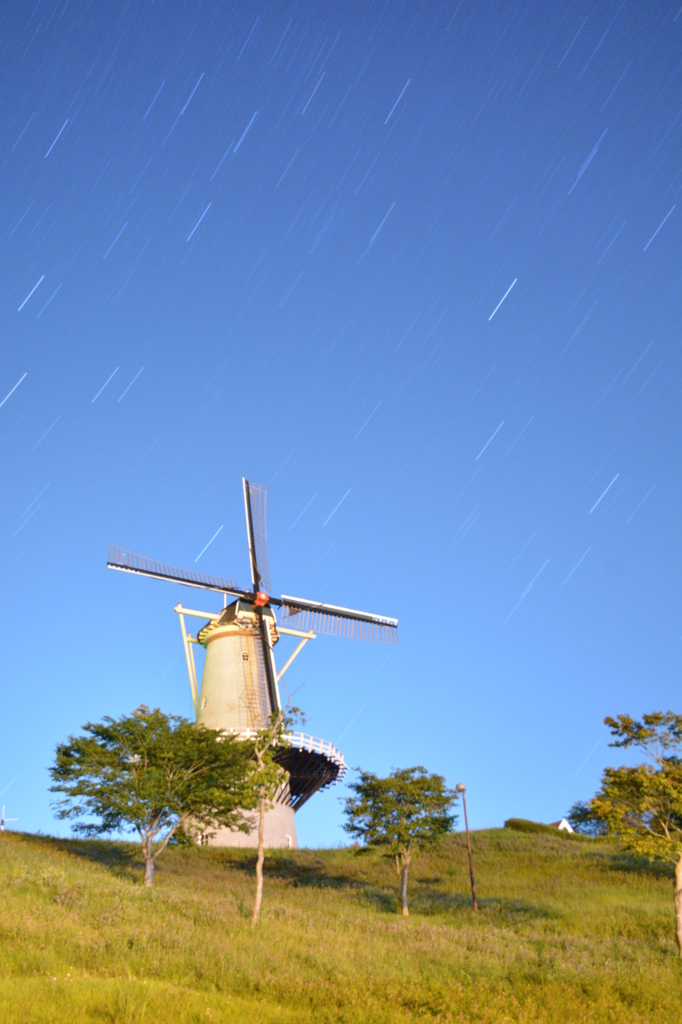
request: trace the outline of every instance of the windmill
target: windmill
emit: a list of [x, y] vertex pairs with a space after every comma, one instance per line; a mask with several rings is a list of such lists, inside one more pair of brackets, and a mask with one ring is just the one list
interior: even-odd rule
[[[266, 488], [243, 479], [243, 487], [252, 588], [242, 589], [233, 580], [177, 568], [110, 545], [107, 567], [223, 594], [223, 608], [212, 612], [174, 606], [179, 618], [197, 724], [248, 738], [267, 723], [271, 714], [281, 709], [279, 682], [307, 642], [322, 634], [389, 643], [397, 643], [397, 619], [285, 595], [272, 597], [267, 545], [266, 514]], [[294, 814], [314, 793], [342, 780], [347, 770], [342, 753], [329, 742], [300, 732], [289, 732], [287, 745], [278, 747], [274, 758], [289, 774], [289, 782], [278, 791], [274, 807], [265, 818], [265, 844], [271, 847], [297, 846]], [[222, 829], [209, 840], [212, 845], [256, 846], [255, 835]], [[297, 637], [299, 644], [278, 673], [273, 650], [281, 635]], [[207, 651], [199, 690], [193, 647], [198, 644]], [[195, 638], [186, 629], [185, 616], [205, 620]]]
[[2, 815], [0, 819], [0, 831], [5, 831], [5, 825], [7, 822], [18, 821], [18, 818], [12, 818], [6, 817], [5, 812], [5, 805], [2, 805]]

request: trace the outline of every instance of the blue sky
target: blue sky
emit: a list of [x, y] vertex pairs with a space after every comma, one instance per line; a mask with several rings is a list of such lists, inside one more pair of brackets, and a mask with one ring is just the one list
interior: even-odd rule
[[[0, 773], [7, 809], [25, 830], [59, 831], [50, 809], [47, 771], [56, 744], [88, 720], [129, 712], [141, 702], [190, 716], [191, 701], [174, 604], [211, 603], [183, 588], [106, 571], [109, 542], [175, 564], [249, 581], [240, 477], [268, 485], [270, 566], [275, 590], [399, 617], [398, 649], [319, 636], [288, 675], [313, 733], [338, 743], [349, 764], [381, 772], [418, 763], [466, 785], [473, 827], [498, 825], [510, 815], [553, 821], [595, 790], [603, 766], [621, 759], [608, 745], [603, 715], [678, 707], [682, 628], [680, 591], [680, 311], [682, 219], [681, 13], [671, 4], [430, 3], [108, 4], [39, 1], [5, 6], [1, 17], [0, 368], [0, 547], [3, 725]], [[315, 797], [298, 816], [299, 840], [310, 845], [343, 842], [340, 788]]]

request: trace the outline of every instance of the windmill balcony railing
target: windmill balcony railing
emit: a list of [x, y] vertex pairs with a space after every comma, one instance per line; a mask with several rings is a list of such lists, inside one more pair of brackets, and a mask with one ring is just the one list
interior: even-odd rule
[[[339, 770], [335, 780], [332, 784], [343, 781], [347, 773], [348, 768], [345, 762], [343, 754], [330, 742], [302, 732], [292, 731], [283, 734], [282, 741], [287, 746], [306, 751], [320, 754], [328, 758]], [[243, 730], [230, 730], [230, 733], [246, 740], [256, 739], [260, 733], [252, 728]]]

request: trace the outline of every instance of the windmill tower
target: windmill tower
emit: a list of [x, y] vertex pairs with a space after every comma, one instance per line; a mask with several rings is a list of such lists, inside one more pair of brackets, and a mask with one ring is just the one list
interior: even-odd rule
[[[266, 488], [243, 479], [243, 486], [252, 586], [248, 591], [231, 580], [169, 566], [111, 545], [107, 567], [223, 594], [224, 607], [216, 611], [204, 611], [177, 606], [197, 723], [247, 738], [266, 725], [271, 714], [281, 709], [279, 682], [307, 642], [319, 633], [380, 642], [397, 643], [397, 619], [288, 596], [271, 596], [266, 527]], [[289, 774], [289, 782], [279, 790], [273, 809], [265, 815], [265, 845], [271, 847], [297, 846], [294, 813], [316, 792], [344, 779], [347, 770], [343, 756], [331, 743], [300, 732], [290, 732], [287, 746], [276, 749], [275, 759]], [[222, 828], [210, 841], [212, 845], [253, 846], [258, 844], [254, 830], [248, 835]], [[282, 634], [300, 639], [295, 650], [278, 673], [273, 650]], [[199, 690], [193, 648], [198, 644], [207, 652]], [[194, 638], [186, 629], [185, 615], [205, 621]]]

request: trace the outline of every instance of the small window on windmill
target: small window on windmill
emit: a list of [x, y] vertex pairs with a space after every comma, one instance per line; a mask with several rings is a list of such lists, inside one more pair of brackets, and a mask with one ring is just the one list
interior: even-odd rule
[[242, 660], [244, 661], [248, 661], [249, 659], [249, 655], [248, 651], [243, 651], [242, 654]]
[[207, 701], [207, 697], [203, 697], [202, 701], [201, 702], [201, 708], [202, 710], [206, 708]]

